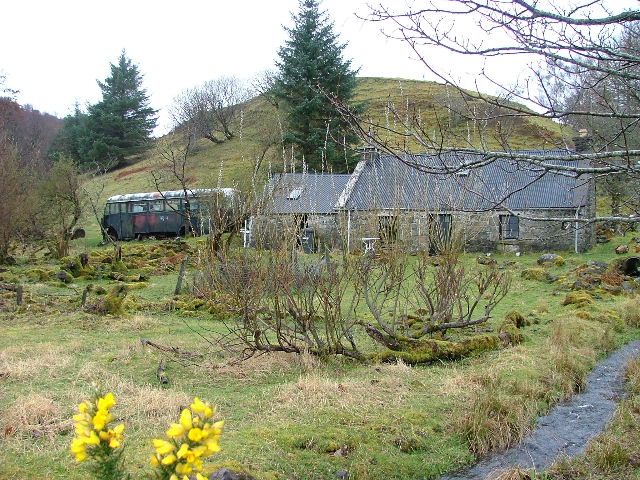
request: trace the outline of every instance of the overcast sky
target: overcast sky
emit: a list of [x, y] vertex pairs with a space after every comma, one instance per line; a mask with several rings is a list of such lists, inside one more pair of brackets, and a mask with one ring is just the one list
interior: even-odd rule
[[[297, 11], [298, 0], [184, 0], [180, 2], [164, 0], [111, 0], [107, 2], [84, 0], [14, 0], [3, 3], [0, 10], [5, 20], [0, 31], [0, 72], [6, 75], [6, 86], [20, 91], [17, 98], [20, 103], [60, 116], [70, 113], [76, 101], [83, 105], [100, 101], [101, 95], [95, 80], [109, 76], [109, 62], [115, 62], [123, 47], [144, 75], [144, 86], [150, 95], [152, 106], [161, 111], [160, 125], [156, 133], [163, 133], [167, 126], [166, 108], [181, 90], [223, 75], [231, 75], [246, 78], [273, 66], [279, 48], [287, 37], [282, 25], [292, 26], [291, 11]], [[363, 16], [369, 11], [364, 0], [324, 0], [321, 5], [331, 18], [342, 42], [349, 42], [345, 55], [360, 71], [360, 76], [376, 76], [427, 79], [425, 69], [412, 59], [410, 50], [400, 42], [386, 39], [379, 31], [380, 25], [361, 21], [355, 14]]]

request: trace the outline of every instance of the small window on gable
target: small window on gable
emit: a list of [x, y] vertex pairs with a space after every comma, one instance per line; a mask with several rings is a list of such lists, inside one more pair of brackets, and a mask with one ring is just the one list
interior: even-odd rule
[[470, 172], [470, 169], [461, 169], [456, 172], [455, 175], [462, 177], [464, 177], [469, 176]]
[[500, 239], [505, 240], [511, 240], [519, 238], [519, 217], [512, 215], [500, 215]]
[[288, 194], [286, 198], [288, 200], [295, 200], [299, 199], [302, 193], [302, 188], [293, 188]]

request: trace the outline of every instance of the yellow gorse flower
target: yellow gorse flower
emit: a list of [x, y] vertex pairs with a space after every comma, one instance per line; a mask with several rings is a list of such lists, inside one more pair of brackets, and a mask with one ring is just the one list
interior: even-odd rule
[[92, 455], [99, 455], [103, 457], [121, 446], [123, 440], [124, 424], [120, 424], [112, 428], [107, 428], [113, 417], [109, 411], [116, 403], [113, 394], [109, 393], [103, 397], [97, 395], [94, 402], [81, 402], [78, 406], [78, 413], [73, 415], [75, 426], [75, 434], [70, 447], [71, 452], [78, 462], [82, 462]]
[[173, 423], [166, 432], [168, 440], [154, 438], [153, 443], [156, 453], [151, 458], [151, 465], [160, 470], [158, 477], [164, 480], [183, 480], [188, 479], [190, 474], [195, 473], [197, 480], [207, 479], [199, 473], [203, 466], [203, 458], [220, 451], [219, 438], [222, 433], [223, 421], [210, 422], [216, 411], [209, 403], [203, 401], [196, 397], [190, 407], [182, 411], [179, 418], [179, 423]]

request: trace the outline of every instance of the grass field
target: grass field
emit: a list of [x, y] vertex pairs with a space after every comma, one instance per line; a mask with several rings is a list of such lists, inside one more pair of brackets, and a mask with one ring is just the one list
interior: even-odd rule
[[[176, 264], [156, 259], [153, 267], [139, 269], [149, 275], [142, 288], [132, 290], [123, 316], [96, 315], [82, 310], [78, 301], [88, 281], [77, 279], [70, 285], [34, 278], [33, 270], [57, 271], [60, 267], [43, 259], [21, 262], [0, 275], [1, 281], [18, 281], [25, 285], [25, 304], [17, 309], [12, 291], [0, 298], [0, 479], [88, 479], [85, 465], [77, 465], [67, 450], [73, 434], [70, 419], [76, 404], [88, 396], [94, 381], [115, 394], [118, 404], [113, 411], [126, 425], [126, 462], [137, 479], [149, 472], [150, 438], [160, 436], [195, 395], [215, 403], [226, 424], [221, 443], [223, 449], [208, 467], [209, 472], [223, 464], [250, 471], [259, 479], [334, 479], [337, 471], [348, 470], [350, 479], [426, 479], [472, 462], [475, 455], [516, 441], [532, 427], [535, 416], [578, 389], [588, 370], [602, 354], [639, 335], [637, 319], [623, 322], [624, 313], [638, 309], [638, 296], [600, 294], [593, 303], [579, 308], [561, 305], [565, 297], [556, 284], [523, 279], [520, 272], [535, 265], [536, 254], [517, 256], [496, 255], [497, 261], [514, 260], [512, 290], [495, 311], [488, 327], [495, 329], [509, 311], [517, 310], [530, 320], [522, 344], [457, 361], [418, 366], [402, 364], [361, 364], [338, 358], [323, 359], [285, 354], [260, 355], [236, 366], [219, 367], [220, 358], [208, 354], [210, 347], [206, 340], [225, 326], [206, 312], [178, 312], [167, 309], [176, 282]], [[547, 268], [561, 279], [587, 260], [613, 261], [613, 242], [584, 255], [565, 254], [566, 264]], [[185, 362], [140, 343], [141, 338], [205, 355]], [[155, 377], [159, 361], [166, 358], [169, 385], [161, 386]], [[161, 242], [124, 243], [123, 251], [150, 250]], [[81, 239], [74, 247], [77, 253], [93, 246], [94, 240]], [[119, 282], [107, 278], [90, 282], [108, 288]], [[476, 256], [467, 255], [465, 260], [472, 269]], [[194, 249], [200, 240], [190, 240]]]

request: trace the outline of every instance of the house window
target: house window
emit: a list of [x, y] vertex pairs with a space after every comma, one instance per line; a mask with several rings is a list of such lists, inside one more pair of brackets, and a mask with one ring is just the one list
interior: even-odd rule
[[397, 240], [397, 216], [384, 215], [378, 217], [379, 236], [383, 244], [394, 244]]
[[302, 189], [300, 188], [295, 188], [290, 191], [286, 198], [289, 200], [296, 200], [300, 198], [302, 191]]
[[504, 240], [519, 239], [519, 217], [512, 215], [500, 215], [499, 219], [500, 221], [500, 239]]

